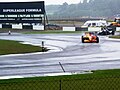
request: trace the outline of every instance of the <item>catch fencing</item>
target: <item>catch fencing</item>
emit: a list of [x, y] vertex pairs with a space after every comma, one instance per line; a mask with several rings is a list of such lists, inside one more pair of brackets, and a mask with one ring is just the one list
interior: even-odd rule
[[25, 79], [21, 79], [1, 80], [0, 83], [0, 90], [120, 90], [120, 76], [114, 76], [110, 75], [112, 76], [100, 77], [92, 76], [92, 77], [88, 75], [88, 77], [85, 76], [87, 75], [80, 75], [82, 76], [76, 75], [74, 76], [64, 76], [64, 78], [62, 77], [48, 77], [38, 78], [34, 78], [30, 79], [30, 78]]

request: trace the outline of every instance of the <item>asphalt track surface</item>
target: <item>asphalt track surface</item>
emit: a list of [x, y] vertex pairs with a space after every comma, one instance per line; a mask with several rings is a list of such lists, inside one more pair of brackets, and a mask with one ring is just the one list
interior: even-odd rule
[[0, 58], [0, 77], [7, 76], [14, 76], [29, 77], [40, 76], [44, 76], [51, 73], [62, 73], [63, 71], [59, 63], [61, 63], [66, 73], [67, 72], [78, 72], [94, 70], [113, 69], [119, 69], [120, 67], [120, 40], [118, 40], [110, 39], [104, 36], [100, 36], [100, 43], [81, 43], [80, 37], [82, 36], [79, 34], [44, 34], [38, 35], [40, 34], [34, 35], [27, 35], [16, 33], [11, 34], [13, 35], [8, 35], [5, 33], [2, 34], [0, 34], [0, 39], [15, 40], [23, 42], [26, 44], [31, 44], [35, 45], [40, 46], [42, 41], [46, 42], [45, 43], [45, 47], [47, 47], [51, 49], [49, 52], [41, 53], [30, 53], [26, 54], [6, 55], [1, 55]]

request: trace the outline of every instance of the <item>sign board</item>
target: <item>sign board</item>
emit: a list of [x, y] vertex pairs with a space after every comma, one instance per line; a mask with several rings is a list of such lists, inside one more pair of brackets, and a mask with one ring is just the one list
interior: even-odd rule
[[4, 14], [2, 15], [8, 14], [6, 15], [11, 14], [44, 14], [45, 12], [44, 1], [37, 1], [35, 2], [0, 2], [0, 14]]
[[0, 17], [0, 23], [42, 23], [42, 17]]

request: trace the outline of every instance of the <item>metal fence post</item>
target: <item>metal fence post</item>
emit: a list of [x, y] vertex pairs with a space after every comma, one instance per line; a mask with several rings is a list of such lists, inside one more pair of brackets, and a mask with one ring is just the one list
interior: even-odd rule
[[62, 90], [62, 81], [60, 79], [60, 90]]
[[44, 52], [44, 41], [42, 41], [42, 52]]

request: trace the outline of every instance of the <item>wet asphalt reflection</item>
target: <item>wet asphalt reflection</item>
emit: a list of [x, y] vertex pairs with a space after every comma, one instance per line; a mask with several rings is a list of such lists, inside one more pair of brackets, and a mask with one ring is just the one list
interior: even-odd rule
[[119, 56], [120, 50], [120, 41], [116, 40], [111, 40], [103, 36], [100, 36], [100, 43], [81, 43], [80, 34], [46, 34], [38, 35], [40, 34], [34, 35], [27, 35], [16, 33], [15, 33], [11, 35], [7, 35], [5, 32], [4, 34], [0, 34], [0, 39], [13, 40], [21, 41], [22, 43], [35, 45], [37, 46], [41, 46], [41, 42], [44, 41], [45, 43], [45, 47], [47, 47], [52, 50], [46, 53], [30, 53], [26, 54], [10, 55], [0, 56], [0, 76], [10, 76], [19, 75], [24, 77], [35, 76], [44, 76], [45, 74], [52, 73], [62, 73], [63, 71], [60, 65], [59, 66], [59, 62], [61, 63], [63, 67], [66, 72], [76, 72], [92, 70], [112, 69], [120, 68], [120, 54]]

